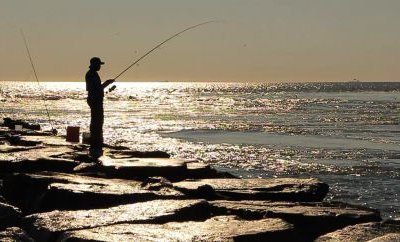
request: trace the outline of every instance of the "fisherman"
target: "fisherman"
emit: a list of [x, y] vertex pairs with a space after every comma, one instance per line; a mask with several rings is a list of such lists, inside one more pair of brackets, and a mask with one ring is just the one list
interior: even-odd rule
[[103, 155], [103, 134], [104, 112], [103, 105], [104, 93], [104, 89], [115, 81], [113, 78], [102, 83], [100, 78], [98, 72], [103, 64], [104, 64], [99, 57], [94, 57], [90, 59], [90, 64], [89, 69], [85, 76], [86, 82], [86, 90], [88, 93], [87, 101], [89, 106], [91, 110], [90, 133], [90, 144], [89, 155], [93, 158], [97, 159]]

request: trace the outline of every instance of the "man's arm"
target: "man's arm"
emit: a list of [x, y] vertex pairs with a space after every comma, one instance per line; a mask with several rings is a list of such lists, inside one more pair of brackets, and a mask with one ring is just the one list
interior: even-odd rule
[[103, 89], [110, 85], [111, 84], [115, 82], [115, 80], [114, 79], [110, 79], [108, 80], [103, 83], [102, 84]]

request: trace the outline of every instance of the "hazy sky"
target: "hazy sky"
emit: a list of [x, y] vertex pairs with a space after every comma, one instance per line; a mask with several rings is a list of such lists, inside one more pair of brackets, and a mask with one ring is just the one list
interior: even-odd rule
[[133, 60], [139, 57], [158, 43], [186, 27], [208, 20], [225, 20], [221, 23], [210, 24], [188, 32], [170, 42], [121, 77], [120, 81], [148, 81], [153, 80], [190, 81], [288, 81], [351, 80], [355, 78], [362, 80], [400, 80], [400, 0], [203, 0], [199, 1], [189, 0], [64, 0], [0, 0], [0, 80], [34, 80], [19, 29], [24, 30], [41, 81], [83, 81], [90, 57], [99, 56], [107, 63], [100, 72], [103, 79], [112, 78]]

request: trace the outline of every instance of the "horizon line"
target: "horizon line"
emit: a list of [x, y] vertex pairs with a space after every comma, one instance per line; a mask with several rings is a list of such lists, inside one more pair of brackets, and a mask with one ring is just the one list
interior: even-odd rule
[[[168, 80], [152, 80], [130, 81], [125, 80], [121, 81], [115, 81], [121, 83], [152, 83], [150, 82], [157, 83], [216, 83], [220, 82], [229, 83], [249, 83], [247, 84], [256, 83], [272, 83], [270, 84], [277, 83], [314, 83], [318, 82], [323, 83], [375, 83], [373, 82], [391, 83], [400, 82], [400, 80], [362, 80], [355, 79], [351, 80], [274, 80], [268, 81], [270, 80], [258, 81], [241, 81], [237, 80], [231, 81], [227, 80], [223, 81], [217, 80], [192, 81], [185, 81], [187, 80], [182, 81], [176, 80], [172, 81]], [[60, 82], [71, 82], [76, 83], [80, 82], [84, 83], [84, 80], [80, 81], [76, 80], [62, 80], [58, 81], [57, 80], [53, 81], [40, 81], [42, 84], [47, 82], [51, 83]], [[1, 80], [0, 82], [35, 82], [37, 81], [31, 80]]]

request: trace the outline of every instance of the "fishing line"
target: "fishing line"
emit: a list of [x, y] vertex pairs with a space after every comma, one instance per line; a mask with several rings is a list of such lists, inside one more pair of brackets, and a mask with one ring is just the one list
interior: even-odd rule
[[221, 21], [212, 20], [214, 21], [209, 21], [197, 24], [189, 27], [175, 34], [163, 41], [147, 52], [142, 56], [135, 61], [127, 67], [114, 78], [115, 81], [118, 78], [132, 67], [135, 65], [151, 53], [167, 42], [183, 33], [187, 31], [198, 27], [204, 25], [211, 23], [219, 22]]
[[47, 114], [49, 125], [50, 123], [52, 133], [55, 134], [58, 132], [56, 131], [58, 130], [54, 129], [50, 116], [49, 112], [44, 96], [43, 91], [40, 84], [36, 70], [29, 50], [27, 41], [25, 37], [24, 33], [22, 29], [20, 29], [20, 32], [24, 41], [24, 42], [26, 48], [27, 54], [29, 58], [32, 69], [40, 91], [42, 96], [43, 102]]

